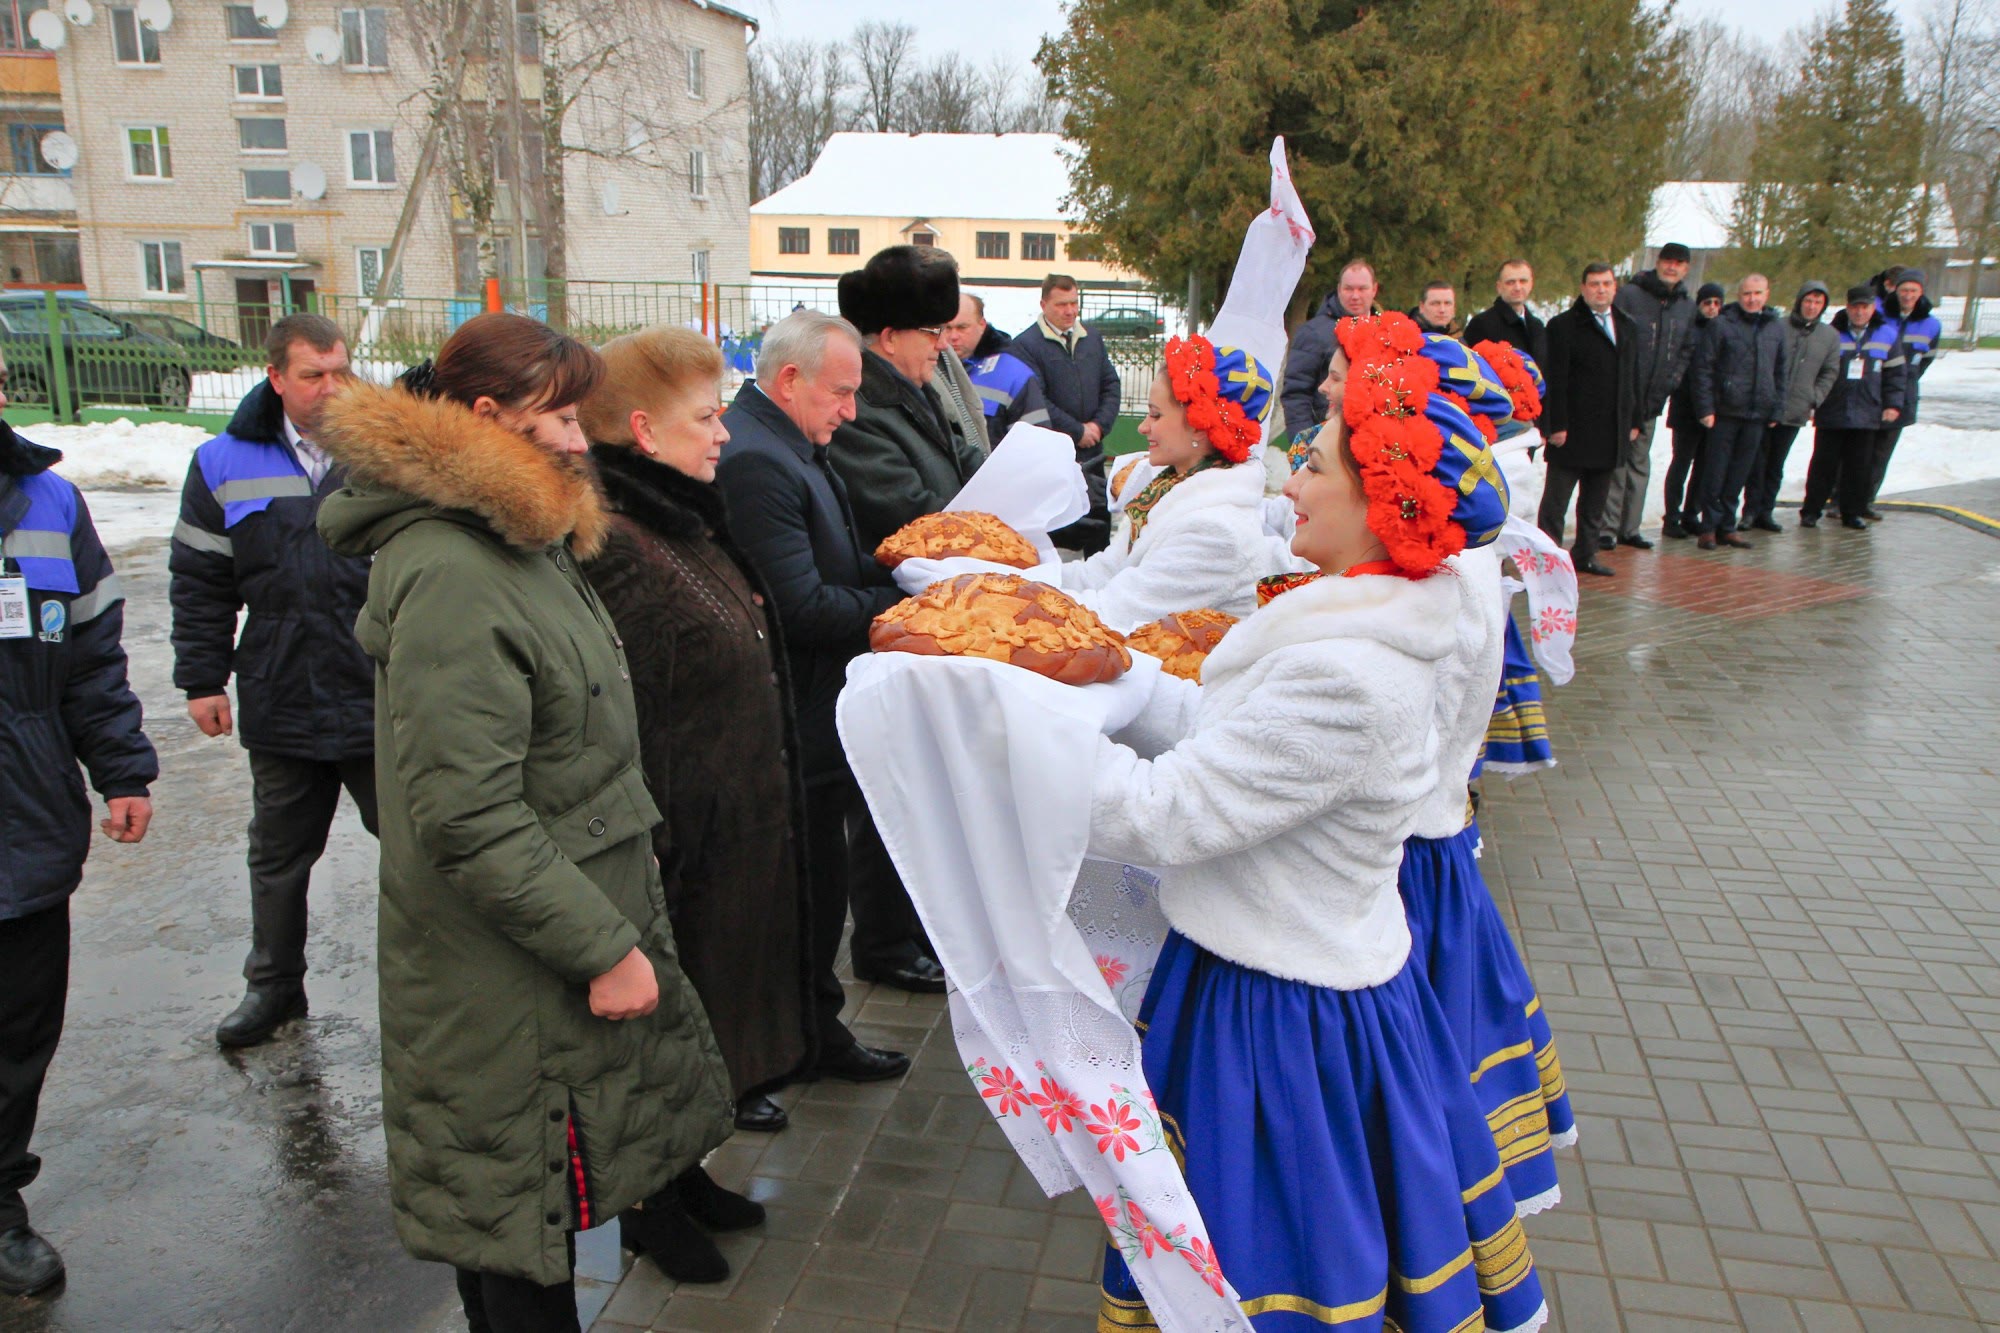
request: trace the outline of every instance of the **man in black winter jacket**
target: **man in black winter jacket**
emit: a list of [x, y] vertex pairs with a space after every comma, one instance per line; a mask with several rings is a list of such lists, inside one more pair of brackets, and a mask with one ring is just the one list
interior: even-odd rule
[[1014, 338], [1008, 353], [1025, 363], [1040, 379], [1050, 427], [1070, 435], [1089, 494], [1089, 510], [1084, 518], [1049, 535], [1055, 545], [1092, 555], [1109, 545], [1110, 527], [1104, 441], [1117, 421], [1122, 386], [1101, 334], [1080, 324], [1080, 292], [1073, 277], [1052, 273], [1042, 281], [1041, 318]]
[[1291, 335], [1280, 399], [1286, 431], [1293, 437], [1324, 420], [1329, 407], [1318, 389], [1326, 377], [1335, 344], [1335, 324], [1346, 316], [1362, 317], [1374, 313], [1379, 284], [1371, 265], [1357, 258], [1342, 268], [1336, 289], [1325, 296], [1318, 311]]
[[1525, 353], [1541, 366], [1547, 358], [1545, 325], [1528, 307], [1534, 284], [1533, 269], [1525, 259], [1511, 259], [1501, 265], [1496, 283], [1496, 299], [1491, 306], [1472, 317], [1465, 330], [1464, 341], [1472, 347], [1486, 341], [1504, 342]]
[[1655, 267], [1641, 272], [1621, 287], [1615, 302], [1635, 323], [1640, 423], [1640, 433], [1627, 450], [1613, 476], [1607, 503], [1607, 536], [1624, 545], [1648, 550], [1653, 544], [1639, 533], [1650, 479], [1650, 462], [1657, 422], [1683, 377], [1690, 355], [1694, 304], [1684, 284], [1692, 254], [1685, 245], [1670, 243], [1660, 248]]
[[[376, 830], [372, 664], [354, 638], [354, 624], [367, 595], [368, 561], [333, 554], [315, 526], [320, 505], [344, 484], [344, 473], [311, 442], [325, 404], [352, 378], [339, 326], [322, 316], [298, 313], [273, 323], [266, 343], [267, 377], [245, 396], [225, 432], [199, 447], [189, 470], [169, 555], [176, 685], [186, 693], [189, 714], [207, 737], [239, 734], [250, 761], [253, 809], [248, 852], [253, 942], [245, 963], [246, 996], [215, 1030], [221, 1045], [244, 1048], [265, 1041], [279, 1025], [306, 1012], [307, 891], [312, 867], [323, 852], [342, 789], [346, 789], [370, 834]], [[241, 721], [233, 715], [226, 687], [235, 676]], [[238, 639], [237, 613], [247, 607], [248, 615]]]
[[[871, 901], [870, 892], [902, 892], [893, 874], [855, 874], [848, 831], [867, 819], [866, 808], [837, 736], [835, 710], [849, 661], [866, 651], [873, 618], [902, 599], [901, 591], [858, 539], [846, 486], [827, 455], [837, 428], [855, 418], [863, 371], [861, 334], [851, 323], [819, 312], [801, 309], [773, 326], [765, 334], [755, 381], [744, 385], [723, 419], [729, 431], [715, 482], [728, 502], [732, 534], [771, 592], [774, 613], [784, 640], [804, 785], [813, 926], [809, 943], [820, 1066], [822, 1074], [858, 1081], [897, 1077], [910, 1067], [906, 1054], [864, 1048], [839, 1018], [845, 995], [834, 969], [852, 895], [856, 923], [854, 955], [865, 966], [874, 942], [906, 939], [915, 912], [907, 900]], [[880, 847], [878, 837], [861, 848], [870, 854]]]
[[62, 454], [22, 439], [0, 420], [0, 979], [0, 1246], [0, 1292], [21, 1297], [51, 1288], [65, 1276], [58, 1251], [32, 1228], [21, 1192], [39, 1173], [40, 1159], [29, 1151], [44, 1079], [60, 1040], [65, 1011], [70, 951], [70, 898], [79, 885], [91, 838], [91, 810], [78, 764], [107, 803], [103, 833], [122, 844], [141, 841], [151, 818], [149, 786], [158, 776], [157, 759], [142, 729], [142, 707], [130, 688], [122, 643], [123, 596], [80, 492], [51, 470]]
[[1707, 325], [1690, 364], [1695, 412], [1708, 431], [1701, 481], [1702, 498], [1698, 546], [1713, 550], [1719, 545], [1748, 548], [1753, 544], [1736, 532], [1738, 502], [1767, 430], [1778, 422], [1786, 397], [1785, 337], [1781, 318], [1768, 309], [1769, 282], [1762, 274], [1749, 274], [1738, 285], [1738, 299]]

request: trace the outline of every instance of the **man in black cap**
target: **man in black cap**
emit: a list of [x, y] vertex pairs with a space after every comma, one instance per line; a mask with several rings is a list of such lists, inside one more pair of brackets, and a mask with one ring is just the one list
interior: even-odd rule
[[1607, 549], [1615, 543], [1648, 550], [1653, 544], [1640, 533], [1654, 437], [1660, 415], [1684, 376], [1692, 346], [1694, 304], [1684, 285], [1692, 254], [1685, 244], [1669, 243], [1660, 248], [1654, 268], [1640, 272], [1620, 288], [1614, 304], [1635, 321], [1639, 430], [1612, 475], [1600, 545]]
[[[1686, 375], [1670, 396], [1667, 421], [1671, 436], [1671, 456], [1666, 475], [1664, 491], [1665, 513], [1663, 531], [1667, 538], [1684, 539], [1693, 536], [1699, 527], [1700, 472], [1708, 432], [1694, 411], [1692, 387]], [[1690, 341], [1698, 344], [1706, 325], [1721, 312], [1726, 294], [1722, 284], [1708, 281], [1697, 292]]]
[[938, 376], [965, 372], [947, 342], [946, 329], [958, 314], [960, 293], [956, 263], [949, 254], [936, 248], [901, 245], [879, 251], [864, 268], [843, 274], [838, 287], [840, 311], [864, 336], [863, 374], [854, 419], [835, 432], [829, 458], [848, 489], [857, 537], [866, 552], [914, 518], [942, 510], [982, 462], [987, 449], [981, 412], [953, 403], [956, 398], [976, 405], [978, 396], [969, 383], [958, 393]]

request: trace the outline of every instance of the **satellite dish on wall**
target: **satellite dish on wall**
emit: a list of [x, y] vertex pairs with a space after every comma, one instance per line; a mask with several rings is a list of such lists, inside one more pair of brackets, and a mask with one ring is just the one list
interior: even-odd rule
[[135, 10], [136, 18], [141, 26], [155, 32], [164, 33], [171, 28], [174, 18], [174, 12], [170, 0], [139, 0]]
[[57, 130], [47, 134], [39, 141], [42, 158], [59, 171], [67, 171], [74, 167], [80, 158], [79, 148], [74, 138], [64, 131]]
[[315, 201], [324, 197], [328, 183], [325, 171], [318, 165], [309, 162], [300, 164], [292, 170], [293, 183], [298, 193], [307, 200]]
[[64, 7], [64, 14], [70, 23], [82, 27], [87, 27], [94, 23], [95, 12], [90, 0], [68, 0]]
[[26, 24], [29, 37], [43, 49], [52, 51], [62, 48], [66, 43], [67, 29], [62, 19], [56, 14], [47, 10], [42, 10], [31, 13]]
[[304, 45], [309, 58], [321, 65], [328, 66], [338, 63], [342, 53], [341, 36], [332, 27], [318, 26], [307, 30]]
[[283, 29], [290, 15], [287, 0], [253, 0], [252, 8], [254, 17], [265, 26], [274, 30]]

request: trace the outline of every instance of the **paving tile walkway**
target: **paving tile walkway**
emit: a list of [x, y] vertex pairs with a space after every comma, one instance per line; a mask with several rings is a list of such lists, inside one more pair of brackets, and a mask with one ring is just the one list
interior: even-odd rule
[[[2000, 619], [2000, 540], [1928, 516], [1898, 513], [1869, 533], [1788, 530], [1749, 552], [1617, 552], [1618, 579], [1587, 587], [1577, 679], [1549, 704], [1560, 768], [1510, 784], [1488, 781], [1482, 816], [1489, 881], [1521, 941], [1555, 1026], [1584, 1138], [1562, 1161], [1564, 1203], [1528, 1224], [1560, 1330], [1909, 1330], [2000, 1327]], [[624, 1273], [604, 1233], [583, 1245], [598, 1330], [1090, 1329], [1100, 1227], [1082, 1194], [1047, 1202], [1013, 1157], [959, 1068], [942, 1002], [856, 986], [862, 1036], [917, 1055], [900, 1086], [816, 1085], [795, 1098], [793, 1129], [769, 1139], [740, 1136], [716, 1155], [713, 1171], [771, 1206], [768, 1226], [724, 1242], [737, 1273], [720, 1287], [675, 1287], [643, 1260]], [[2000, 483], [1939, 492], [1938, 500], [2000, 515]]]

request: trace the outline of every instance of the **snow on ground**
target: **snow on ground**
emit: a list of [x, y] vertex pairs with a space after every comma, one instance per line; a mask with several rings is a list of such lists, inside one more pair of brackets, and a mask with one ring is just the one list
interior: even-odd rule
[[[202, 428], [170, 423], [137, 424], [123, 418], [109, 423], [69, 426], [41, 423], [23, 428], [25, 436], [65, 452], [58, 471], [85, 490], [106, 546], [113, 550], [167, 538], [176, 518], [178, 492], [195, 448], [209, 436]], [[1942, 357], [1924, 379], [1918, 424], [1905, 429], [1890, 468], [1885, 495], [2000, 476], [2000, 350], [1952, 353]], [[1646, 524], [1656, 526], [1662, 516], [1662, 488], [1671, 453], [1671, 435], [1662, 425], [1655, 434]], [[1807, 427], [1792, 447], [1782, 499], [1794, 502], [1801, 498], [1812, 448], [1812, 431]]]

